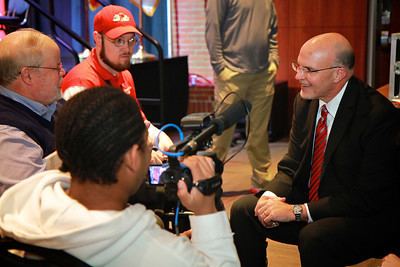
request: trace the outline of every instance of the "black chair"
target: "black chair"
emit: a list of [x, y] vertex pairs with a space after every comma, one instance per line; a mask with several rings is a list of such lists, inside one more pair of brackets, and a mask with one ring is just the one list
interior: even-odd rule
[[30, 245], [18, 242], [16, 240], [9, 238], [0, 238], [0, 266], [21, 267], [31, 267], [35, 266], [52, 267], [86, 267], [91, 266], [75, 257], [61, 250], [51, 249]]

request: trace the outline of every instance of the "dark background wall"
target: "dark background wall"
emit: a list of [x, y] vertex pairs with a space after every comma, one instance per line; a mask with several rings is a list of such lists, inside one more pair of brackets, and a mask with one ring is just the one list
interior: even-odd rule
[[[53, 1], [55, 0], [35, 0], [43, 10], [45, 10], [52, 15], [91, 45], [93, 46], [93, 18], [102, 7], [92, 10], [89, 7], [88, 0]], [[157, 39], [165, 51], [167, 51], [167, 33], [166, 29], [167, 21], [167, 12], [166, 1], [160, 1], [155, 13], [151, 18], [143, 14], [143, 30], [150, 35]], [[40, 30], [45, 33], [52, 35], [54, 32], [51, 27], [50, 20], [31, 7], [29, 19], [29, 26], [33, 27]], [[122, 5], [131, 11], [134, 16], [137, 25], [139, 26], [139, 9], [128, 0], [118, 0], [110, 1], [102, 0], [106, 4]], [[82, 52], [84, 47], [74, 40], [60, 28], [56, 26], [55, 33], [63, 39], [66, 43], [70, 45], [78, 52]], [[65, 66], [69, 69], [74, 64], [72, 56], [61, 44], [62, 50], [62, 58]], [[147, 51], [157, 55], [157, 49], [145, 40], [144, 45]]]

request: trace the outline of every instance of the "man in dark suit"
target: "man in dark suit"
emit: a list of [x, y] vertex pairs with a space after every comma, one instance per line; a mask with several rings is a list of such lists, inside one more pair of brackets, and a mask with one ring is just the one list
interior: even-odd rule
[[266, 238], [298, 245], [302, 266], [342, 266], [354, 264], [374, 256], [382, 256], [390, 250], [399, 237], [399, 177], [396, 155], [395, 136], [399, 130], [399, 113], [388, 100], [353, 76], [354, 56], [353, 49], [345, 37], [336, 33], [328, 33], [313, 37], [302, 46], [296, 62], [291, 65], [296, 73], [295, 78], [300, 82], [301, 90], [294, 103], [294, 111], [288, 151], [278, 166], [278, 172], [265, 191], [255, 196], [246, 196], [235, 202], [231, 210], [231, 223], [235, 236], [235, 242], [242, 266], [266, 266]]

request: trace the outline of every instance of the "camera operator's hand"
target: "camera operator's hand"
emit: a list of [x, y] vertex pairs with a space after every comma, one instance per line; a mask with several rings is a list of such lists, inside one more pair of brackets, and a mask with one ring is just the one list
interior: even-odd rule
[[167, 158], [167, 157], [159, 151], [156, 151], [152, 150], [151, 155], [150, 164], [161, 164], [168, 159]]
[[[150, 142], [159, 149], [166, 151], [174, 144], [170, 138], [165, 132], [161, 131], [150, 122], [146, 119], [145, 124], [148, 129], [148, 137]], [[156, 139], [158, 136], [158, 143], [156, 143]]]
[[[197, 215], [202, 215], [217, 212], [215, 205], [215, 193], [209, 196], [205, 196], [194, 186], [189, 194], [187, 187], [184, 181], [180, 180], [178, 183], [178, 190], [177, 194], [183, 205], [188, 209], [192, 211]], [[192, 156], [185, 158], [183, 162], [191, 171], [194, 182], [200, 180], [207, 179], [215, 175], [215, 170], [214, 161], [210, 157], [198, 156]]]

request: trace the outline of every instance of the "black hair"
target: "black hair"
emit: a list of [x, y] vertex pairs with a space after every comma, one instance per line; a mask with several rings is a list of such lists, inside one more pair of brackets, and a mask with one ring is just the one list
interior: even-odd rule
[[130, 96], [117, 89], [109, 87], [96, 87], [84, 91], [71, 98], [61, 109], [57, 117], [55, 125], [56, 148], [62, 163], [60, 170], [65, 172], [69, 171], [73, 177], [81, 181], [89, 181], [101, 184], [111, 184], [117, 182], [116, 173], [122, 163], [123, 156], [134, 144], [138, 144], [141, 149], [145, 146], [146, 138], [145, 133], [146, 129], [141, 113], [137, 104]]

